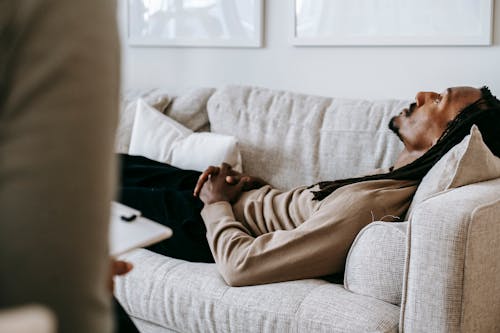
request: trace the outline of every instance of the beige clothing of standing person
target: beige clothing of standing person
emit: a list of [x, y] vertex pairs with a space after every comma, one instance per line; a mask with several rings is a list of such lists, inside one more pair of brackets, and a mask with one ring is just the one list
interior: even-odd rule
[[112, 154], [118, 106], [119, 80], [119, 45], [115, 18], [116, 14], [114, 1], [17, 0], [0, 2], [0, 255], [0, 309], [28, 303], [38, 303], [46, 306], [56, 314], [59, 332], [110, 332], [112, 328], [110, 309], [111, 298], [107, 287], [109, 275], [108, 236], [109, 203], [114, 193], [114, 158]]

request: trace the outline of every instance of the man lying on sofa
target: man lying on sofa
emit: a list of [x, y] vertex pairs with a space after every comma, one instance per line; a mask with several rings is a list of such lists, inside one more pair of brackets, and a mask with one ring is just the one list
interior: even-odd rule
[[176, 258], [193, 261], [216, 262], [219, 271], [229, 285], [242, 286], [325, 276], [343, 271], [348, 250], [358, 232], [375, 219], [396, 220], [404, 216], [420, 181], [437, 161], [468, 134], [473, 124], [478, 126], [488, 147], [496, 156], [500, 156], [500, 101], [493, 96], [487, 88], [453, 87], [442, 93], [421, 92], [416, 95], [415, 102], [390, 121], [389, 127], [402, 140], [404, 147], [393, 167], [362, 177], [323, 182], [283, 192], [265, 184], [262, 180], [234, 172], [227, 163], [219, 167], [211, 166], [202, 173], [179, 169], [141, 157], [122, 155], [122, 178], [121, 201], [142, 211], [145, 216], [170, 226], [174, 232], [173, 238], [152, 246], [150, 250]]

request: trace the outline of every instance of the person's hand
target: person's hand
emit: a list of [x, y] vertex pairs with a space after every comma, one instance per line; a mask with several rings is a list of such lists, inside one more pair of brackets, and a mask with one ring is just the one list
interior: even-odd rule
[[232, 174], [227, 176], [226, 178], [226, 182], [230, 184], [235, 184], [241, 181], [245, 182], [244, 183], [243, 187], [243, 191], [251, 191], [249, 190], [257, 189], [263, 186], [267, 185], [267, 182], [258, 177], [245, 175], [233, 170], [230, 170]]
[[128, 272], [132, 270], [133, 266], [130, 262], [127, 262], [111, 258], [111, 260], [110, 265], [111, 263], [110, 272], [111, 276], [110, 276], [108, 284], [109, 289], [113, 294], [114, 288], [114, 276], [127, 274]]
[[231, 167], [224, 162], [215, 175], [214, 173], [209, 175], [202, 185], [199, 196], [205, 205], [221, 201], [233, 203], [237, 200], [243, 190], [245, 180], [241, 178], [237, 183], [231, 184], [226, 181], [226, 178], [230, 176]]
[[[259, 188], [267, 184], [265, 181], [260, 178], [246, 175], [238, 172], [234, 170], [228, 164], [222, 163], [228, 167], [227, 175], [225, 179], [228, 184], [236, 184], [242, 181], [244, 182], [243, 191], [247, 191]], [[206, 181], [211, 177], [220, 173], [221, 167], [213, 166], [209, 166], [199, 177], [193, 193], [195, 196], [199, 196], [201, 190]]]

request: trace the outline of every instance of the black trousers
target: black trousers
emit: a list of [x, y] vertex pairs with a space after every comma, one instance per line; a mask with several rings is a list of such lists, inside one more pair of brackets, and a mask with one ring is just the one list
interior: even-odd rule
[[[171, 238], [150, 246], [149, 250], [171, 257], [196, 262], [214, 262], [206, 237], [206, 229], [200, 215], [203, 203], [192, 194], [200, 173], [196, 171], [184, 170], [165, 164], [150, 160], [144, 157], [119, 154], [120, 165], [119, 202], [141, 211], [142, 215], [152, 220], [167, 226], [174, 230]], [[119, 303], [114, 299], [114, 307], [117, 333], [134, 333], [138, 332], [135, 326]]]
[[148, 248], [150, 250], [171, 257], [196, 262], [214, 262], [206, 237], [206, 229], [200, 214], [203, 204], [199, 199], [192, 194], [200, 173], [196, 171], [184, 170], [139, 156], [133, 156], [120, 154], [119, 158], [121, 167], [119, 193], [119, 202], [141, 211], [143, 216], [169, 227], [173, 230], [173, 236]]

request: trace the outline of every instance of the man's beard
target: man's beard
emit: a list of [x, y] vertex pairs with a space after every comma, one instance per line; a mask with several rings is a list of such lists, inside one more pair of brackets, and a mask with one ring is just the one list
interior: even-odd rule
[[402, 140], [402, 139], [399, 132], [399, 127], [397, 127], [395, 123], [397, 118], [397, 116], [393, 116], [395, 117], [392, 117], [388, 125], [389, 129], [397, 135], [400, 140]]
[[388, 125], [389, 129], [395, 133], [399, 138], [402, 142], [403, 141], [401, 136], [400, 133], [399, 128], [396, 124], [396, 119], [400, 116], [402, 115], [407, 118], [411, 116], [411, 115], [414, 111], [416, 107], [416, 103], [411, 103], [408, 108], [403, 110], [399, 116], [396, 116], [392, 117]]

